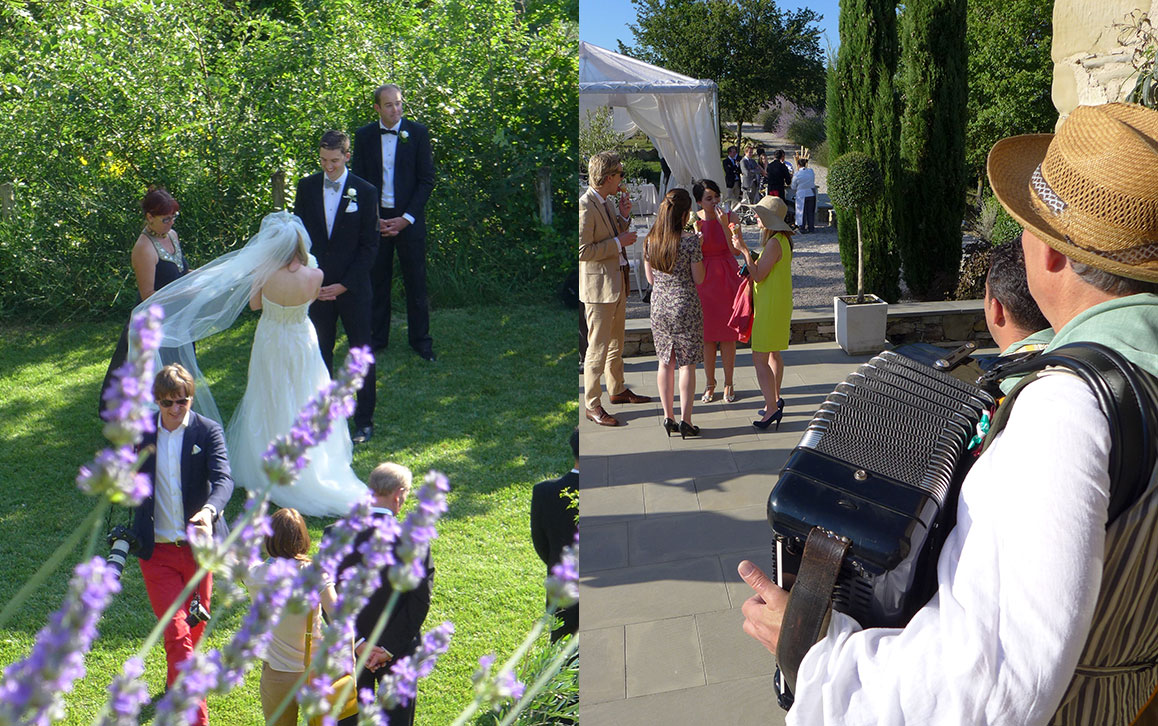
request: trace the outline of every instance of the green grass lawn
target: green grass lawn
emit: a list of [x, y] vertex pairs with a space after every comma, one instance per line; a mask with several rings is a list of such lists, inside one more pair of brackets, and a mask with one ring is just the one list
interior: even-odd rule
[[[568, 436], [577, 419], [574, 379], [576, 313], [556, 305], [435, 311], [431, 324], [439, 360], [434, 366], [423, 362], [406, 346], [404, 325], [396, 318], [392, 346], [379, 357], [374, 439], [355, 448], [353, 468], [364, 479], [377, 463], [390, 459], [411, 467], [417, 479], [434, 467], [451, 480], [450, 506], [432, 550], [437, 574], [427, 628], [452, 619], [456, 630], [450, 649], [420, 689], [416, 723], [432, 726], [448, 725], [472, 697], [470, 677], [480, 656], [495, 651], [501, 661], [515, 649], [543, 607], [545, 570], [529, 542], [528, 514], [532, 484], [571, 469]], [[5, 603], [84, 519], [96, 502], [75, 487], [76, 470], [105, 445], [96, 413], [98, 390], [120, 328], [116, 323], [27, 327], [0, 323], [0, 531], [0, 603]], [[83, 678], [67, 698], [67, 724], [90, 724], [122, 662], [137, 650], [154, 623], [135, 558], [130, 558], [123, 579], [124, 587], [105, 614]], [[232, 329], [198, 344], [199, 361], [226, 418], [242, 396], [256, 314], [246, 314]], [[26, 655], [49, 613], [58, 607], [71, 569], [82, 554], [79, 547], [0, 632], [0, 668]], [[225, 725], [261, 723], [257, 667], [251, 671], [244, 686], [208, 702], [212, 722]], [[164, 690], [165, 655], [160, 643], [147, 656], [145, 677], [152, 695]], [[219, 612], [208, 645], [221, 646], [234, 633], [242, 612]], [[246, 494], [238, 486], [227, 513], [231, 519], [239, 513]], [[315, 548], [329, 519], [310, 518]], [[128, 510], [116, 508], [112, 523], [128, 521]], [[153, 722], [148, 706], [140, 723]]]

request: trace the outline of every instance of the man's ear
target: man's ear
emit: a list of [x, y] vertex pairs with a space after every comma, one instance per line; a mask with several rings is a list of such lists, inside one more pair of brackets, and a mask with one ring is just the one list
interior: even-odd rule
[[1004, 307], [1000, 301], [995, 297], [990, 296], [986, 301], [990, 307], [993, 324], [998, 327], [1003, 327], [1007, 324], [1007, 319], [1004, 312]]
[[1065, 268], [1069, 263], [1070, 259], [1047, 244], [1041, 244], [1045, 249], [1045, 255], [1044, 259], [1047, 271], [1054, 273], [1059, 272]]

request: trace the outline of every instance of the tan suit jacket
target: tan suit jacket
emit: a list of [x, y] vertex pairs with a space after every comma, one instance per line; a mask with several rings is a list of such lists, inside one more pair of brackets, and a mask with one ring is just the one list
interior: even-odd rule
[[[615, 239], [618, 234], [627, 230], [628, 225], [609, 209], [609, 205], [601, 203], [594, 189], [589, 187], [580, 198], [579, 209], [580, 236], [579, 241], [580, 300], [584, 303], [612, 303], [618, 301], [623, 293], [624, 280], [620, 267], [619, 247]], [[615, 218], [615, 227], [611, 225]]]

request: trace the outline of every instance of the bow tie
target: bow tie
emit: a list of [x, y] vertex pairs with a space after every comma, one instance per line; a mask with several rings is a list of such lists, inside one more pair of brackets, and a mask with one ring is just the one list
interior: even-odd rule
[[380, 135], [390, 134], [394, 135], [398, 135], [398, 131], [395, 129], [387, 129], [380, 127], [379, 128]]
[[328, 179], [323, 179], [324, 188], [332, 189], [335, 191], [340, 191], [341, 186], [338, 181], [332, 181]]

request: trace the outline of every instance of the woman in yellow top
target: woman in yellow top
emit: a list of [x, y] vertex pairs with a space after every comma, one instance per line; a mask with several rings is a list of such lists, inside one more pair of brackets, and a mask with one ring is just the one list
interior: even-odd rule
[[752, 358], [760, 388], [765, 400], [765, 409], [759, 412], [764, 418], [752, 422], [755, 427], [764, 430], [775, 422], [777, 430], [783, 414], [784, 402], [780, 395], [784, 374], [784, 364], [780, 352], [788, 347], [793, 303], [791, 272], [792, 249], [790, 239], [793, 232], [785, 220], [787, 206], [780, 197], [766, 196], [754, 206], [762, 233], [763, 252], [755, 259], [745, 245], [740, 251], [746, 260], [754, 288], [753, 318], [751, 340]]

